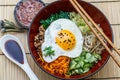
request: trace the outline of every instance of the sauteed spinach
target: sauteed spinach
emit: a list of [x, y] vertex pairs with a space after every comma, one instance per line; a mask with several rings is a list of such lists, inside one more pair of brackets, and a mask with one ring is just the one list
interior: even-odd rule
[[69, 19], [70, 17], [70, 13], [68, 12], [60, 11], [59, 13], [53, 14], [48, 18], [45, 20], [41, 20], [40, 22], [43, 26], [46, 30], [50, 24], [54, 21], [58, 19], [63, 18]]

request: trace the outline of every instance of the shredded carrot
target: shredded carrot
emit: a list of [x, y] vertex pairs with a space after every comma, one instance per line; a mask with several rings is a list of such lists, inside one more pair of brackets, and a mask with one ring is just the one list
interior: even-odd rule
[[[71, 59], [65, 56], [61, 56], [59, 57], [54, 61], [50, 63], [48, 63], [42, 60], [44, 59], [41, 59], [41, 64], [43, 68], [53, 74], [57, 74], [62, 76], [66, 76], [69, 66], [70, 60]], [[43, 61], [43, 62], [42, 63], [42, 61]]]

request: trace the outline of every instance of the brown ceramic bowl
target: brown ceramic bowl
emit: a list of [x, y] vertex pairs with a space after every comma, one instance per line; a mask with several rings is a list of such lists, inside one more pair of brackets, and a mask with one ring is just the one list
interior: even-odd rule
[[[48, 72], [44, 69], [42, 67], [40, 64], [40, 62], [36, 60], [39, 58], [39, 54], [38, 56], [35, 46], [34, 48], [34, 38], [37, 33], [38, 33], [38, 29], [40, 25], [39, 21], [40, 23], [40, 21], [45, 19], [49, 17], [51, 14], [59, 12], [60, 10], [65, 11], [70, 11], [68, 12], [74, 11], [75, 11], [75, 10], [71, 4], [70, 4], [69, 0], [63, 0], [59, 1], [61, 0], [54, 2], [45, 7], [41, 10], [40, 11], [36, 16], [33, 21], [30, 28], [29, 32], [28, 41], [29, 47], [31, 54], [35, 61], [41, 69], [53, 76], [57, 78], [64, 79], [71, 79], [69, 80], [76, 79], [74, 80], [78, 79], [82, 79], [90, 76], [96, 73], [97, 72], [105, 65], [109, 58], [110, 57], [108, 52], [105, 50], [103, 51], [102, 56], [102, 60], [100, 61], [92, 67], [90, 71], [84, 74], [80, 75], [71, 76], [70, 78], [62, 77], [64, 76], [54, 75]], [[100, 24], [100, 26], [103, 30], [106, 35], [108, 36], [111, 41], [112, 41], [113, 36], [112, 35], [112, 31], [110, 25], [108, 21], [101, 11], [99, 10], [94, 6], [86, 2], [79, 0], [78, 1], [81, 6], [82, 4], [82, 6], [94, 21], [98, 24]]]

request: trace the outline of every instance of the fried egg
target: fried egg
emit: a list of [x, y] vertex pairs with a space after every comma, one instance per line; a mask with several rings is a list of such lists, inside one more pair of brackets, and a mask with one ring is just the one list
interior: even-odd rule
[[[44, 42], [41, 47], [43, 58], [45, 61], [49, 63], [55, 60], [59, 57], [62, 56], [66, 56], [72, 58], [78, 57], [81, 54], [82, 50], [83, 42], [83, 38], [81, 32], [78, 28], [76, 24], [70, 20], [68, 19], [59, 19], [51, 23], [49, 27], [46, 29], [44, 37], [45, 38]], [[51, 47], [52, 51], [54, 51], [54, 56], [53, 54], [50, 58], [50, 56], [45, 56], [46, 52], [46, 50], [45, 52], [46, 47]]]

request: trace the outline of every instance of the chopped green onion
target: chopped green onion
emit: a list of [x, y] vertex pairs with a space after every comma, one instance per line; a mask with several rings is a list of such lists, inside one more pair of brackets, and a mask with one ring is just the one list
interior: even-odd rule
[[44, 49], [45, 53], [44, 55], [45, 57], [50, 56], [52, 59], [52, 56], [56, 55], [53, 53], [56, 51], [52, 50], [52, 47], [50, 46], [48, 47], [47, 47]]
[[5, 32], [24, 32], [24, 29], [22, 28], [17, 27], [14, 23], [10, 21], [5, 19], [6, 20], [0, 20], [0, 32], [4, 33]]

